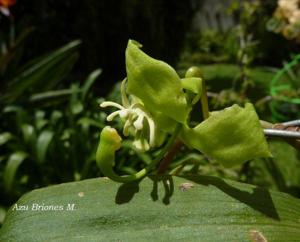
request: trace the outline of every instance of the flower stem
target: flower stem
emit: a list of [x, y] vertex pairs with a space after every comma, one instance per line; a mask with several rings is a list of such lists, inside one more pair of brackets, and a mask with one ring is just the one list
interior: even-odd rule
[[208, 100], [206, 86], [204, 79], [202, 81], [202, 91], [201, 100], [202, 112], [204, 120], [208, 118], [209, 117], [209, 113]]
[[173, 158], [178, 151], [181, 147], [184, 144], [179, 140], [177, 140], [170, 149], [169, 151], [161, 162], [160, 161], [159, 167], [157, 173], [159, 174], [163, 174], [167, 169], [170, 163], [173, 159]]

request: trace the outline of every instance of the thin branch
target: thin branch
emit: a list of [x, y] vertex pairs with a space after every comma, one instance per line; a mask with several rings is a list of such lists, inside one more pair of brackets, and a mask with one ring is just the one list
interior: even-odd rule
[[284, 142], [285, 141], [294, 147], [295, 149], [300, 150], [300, 138], [299, 140], [300, 132], [300, 127], [296, 126], [288, 126], [291, 125], [299, 125], [299, 120], [294, 120], [296, 121], [292, 121], [283, 123], [273, 124], [263, 121], [261, 121], [262, 126], [267, 129], [264, 130], [266, 135], [268, 135], [283, 138]]
[[206, 86], [204, 79], [202, 82], [202, 88], [201, 103], [203, 116], [204, 120], [208, 118], [209, 117], [209, 113], [208, 100]]

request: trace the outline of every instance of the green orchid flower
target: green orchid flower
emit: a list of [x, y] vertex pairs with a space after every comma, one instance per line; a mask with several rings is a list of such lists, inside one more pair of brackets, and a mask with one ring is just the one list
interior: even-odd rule
[[[102, 130], [96, 157], [97, 164], [105, 176], [119, 182], [126, 182], [142, 178], [152, 171], [152, 173], [176, 140], [179, 140], [190, 148], [197, 150], [227, 167], [241, 164], [246, 161], [259, 157], [267, 157], [271, 155], [257, 115], [252, 104], [246, 104], [245, 109], [235, 105], [223, 110], [209, 113], [206, 94], [205, 84], [201, 77], [200, 69], [193, 67], [187, 71], [185, 78], [181, 79], [173, 68], [163, 61], [157, 60], [147, 55], [139, 48], [143, 47], [137, 41], [129, 40], [126, 52], [126, 65], [127, 77], [121, 84], [122, 105], [108, 101], [99, 105], [104, 108], [110, 106], [119, 109], [106, 117], [109, 122], [118, 116], [124, 121], [123, 136], [134, 135], [133, 145], [141, 151], [146, 151], [163, 143], [161, 137], [169, 137], [168, 141], [161, 151], [151, 164], [136, 174], [128, 176], [118, 176], [113, 170], [115, 153], [121, 146], [121, 138], [115, 129], [108, 126]], [[203, 116], [205, 120], [193, 128], [189, 127], [189, 115], [194, 106], [199, 100], [201, 101]]]

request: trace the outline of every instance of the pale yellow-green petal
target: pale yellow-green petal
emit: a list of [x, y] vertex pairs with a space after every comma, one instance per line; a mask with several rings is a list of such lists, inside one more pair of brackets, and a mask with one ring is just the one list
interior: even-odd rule
[[179, 77], [173, 68], [163, 61], [157, 60], [149, 56], [140, 50], [140, 46], [135, 41], [129, 40], [126, 52], [126, 67], [128, 82], [128, 86], [127, 91], [131, 94], [141, 99], [148, 110], [153, 112], [158, 111], [163, 113], [178, 122], [185, 123], [189, 110]]
[[249, 160], [260, 157], [270, 157], [271, 155], [262, 129], [258, 117], [252, 104], [246, 104], [245, 108], [242, 108], [237, 105], [234, 105], [221, 111], [211, 113], [210, 117], [192, 129], [185, 127], [181, 136], [183, 141], [189, 146], [198, 150], [227, 167], [237, 165]]

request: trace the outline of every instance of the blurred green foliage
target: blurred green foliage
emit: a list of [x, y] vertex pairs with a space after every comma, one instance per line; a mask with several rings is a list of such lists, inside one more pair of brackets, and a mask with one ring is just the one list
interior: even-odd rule
[[[7, 105], [1, 112], [1, 117], [2, 121], [0, 129], [1, 161], [0, 165], [1, 202], [5, 204], [12, 201], [28, 190], [50, 184], [82, 179], [97, 173], [92, 171], [90, 165], [94, 160], [95, 145], [97, 144], [98, 136], [98, 132], [103, 126], [105, 116], [98, 110], [99, 100], [90, 96], [90, 88], [101, 72], [100, 70], [96, 70], [87, 78], [82, 86], [77, 83], [72, 84], [71, 88], [63, 90], [50, 91], [33, 95], [31, 102], [39, 102], [40, 107], [33, 106], [29, 107], [18, 105]], [[61, 96], [59, 104], [57, 101], [57, 96]], [[47, 107], [43, 107], [42, 103], [46, 103]]]
[[299, 66], [300, 55], [298, 54], [289, 62], [284, 62], [284, 66], [274, 75], [270, 84], [270, 96], [273, 98], [269, 105], [272, 113], [272, 117], [273, 121], [286, 121], [290, 119], [295, 119], [300, 118], [300, 84], [299, 80], [300, 76], [300, 64]]
[[[235, 103], [243, 104], [249, 101], [254, 103], [261, 119], [270, 120], [274, 119], [269, 105], [276, 101], [270, 94], [270, 88], [274, 77], [281, 68], [281, 64], [290, 59], [290, 55], [300, 48], [268, 31], [266, 25], [276, 7], [277, 1], [231, 1], [230, 7], [224, 10], [234, 17], [236, 23], [233, 27], [226, 30], [218, 29], [201, 29], [197, 32], [192, 32], [187, 36], [184, 49], [177, 67], [182, 74], [189, 66], [194, 65], [200, 66], [207, 84], [211, 110], [220, 109]], [[284, 191], [299, 197], [299, 175], [297, 171], [299, 167], [299, 152], [282, 141], [269, 143], [275, 159], [253, 161], [235, 169], [228, 170], [209, 162], [202, 156], [187, 153], [180, 159], [185, 165], [180, 172], [188, 172], [195, 171], [206, 174], [230, 178]], [[296, 66], [286, 72], [279, 83], [289, 83], [289, 87], [285, 91], [292, 93], [296, 91], [292, 83], [296, 82], [299, 86], [298, 67]], [[281, 102], [279, 108], [284, 120], [296, 118], [299, 111], [294, 104]], [[197, 114], [193, 118], [198, 119]]]
[[0, 44], [2, 48], [0, 55], [0, 146], [1, 150], [0, 155], [0, 204], [8, 206], [24, 193], [35, 188], [51, 184], [82, 179], [98, 172], [91, 169], [90, 165], [94, 160], [95, 145], [98, 139], [98, 132], [103, 126], [105, 116], [98, 110], [99, 100], [91, 93], [91, 88], [101, 73], [100, 69], [93, 71], [82, 83], [74, 82], [67, 88], [63, 82], [70, 73], [79, 56], [78, 47], [81, 42], [77, 40], [70, 42], [62, 47], [24, 62], [23, 56], [26, 46], [26, 40], [32, 36], [32, 28], [26, 28], [22, 31], [16, 31], [12, 18], [7, 33], [1, 30]]
[[[271, 114], [274, 114], [274, 104], [278, 102], [276, 97], [268, 91], [273, 82], [272, 80], [283, 63], [290, 59], [289, 55], [300, 49], [299, 48], [271, 32], [267, 28], [267, 23], [272, 16], [273, 12], [276, 7], [277, 1], [262, 1], [258, 0], [250, 1], [240, 1], [232, 0], [227, 8], [223, 7], [222, 11], [224, 11], [235, 20], [235, 24], [226, 30], [218, 28], [212, 29], [200, 29], [200, 31], [191, 33], [186, 37], [185, 47], [180, 60], [177, 66], [182, 71], [192, 65], [199, 65], [206, 69], [210, 69], [214, 76], [213, 81], [209, 81], [207, 85], [211, 93], [212, 103], [214, 108], [222, 108], [233, 103], [237, 103], [242, 104], [249, 101], [255, 102], [257, 108], [262, 116], [275, 120], [275, 117], [267, 117]], [[276, 107], [282, 114], [280, 120], [285, 120], [297, 118], [298, 109], [294, 103], [281, 102]], [[297, 72], [296, 68], [290, 68], [285, 77], [280, 79], [290, 79], [290, 83], [297, 83]], [[253, 75], [256, 76], [255, 71], [257, 64], [266, 73], [271, 73], [265, 77], [263, 76], [253, 79]], [[294, 84], [284, 90], [290, 94], [294, 93], [294, 99], [298, 94]], [[273, 67], [274, 63], [279, 67]], [[278, 47], [275, 52], [276, 45]], [[230, 62], [232, 66], [228, 66]]]

